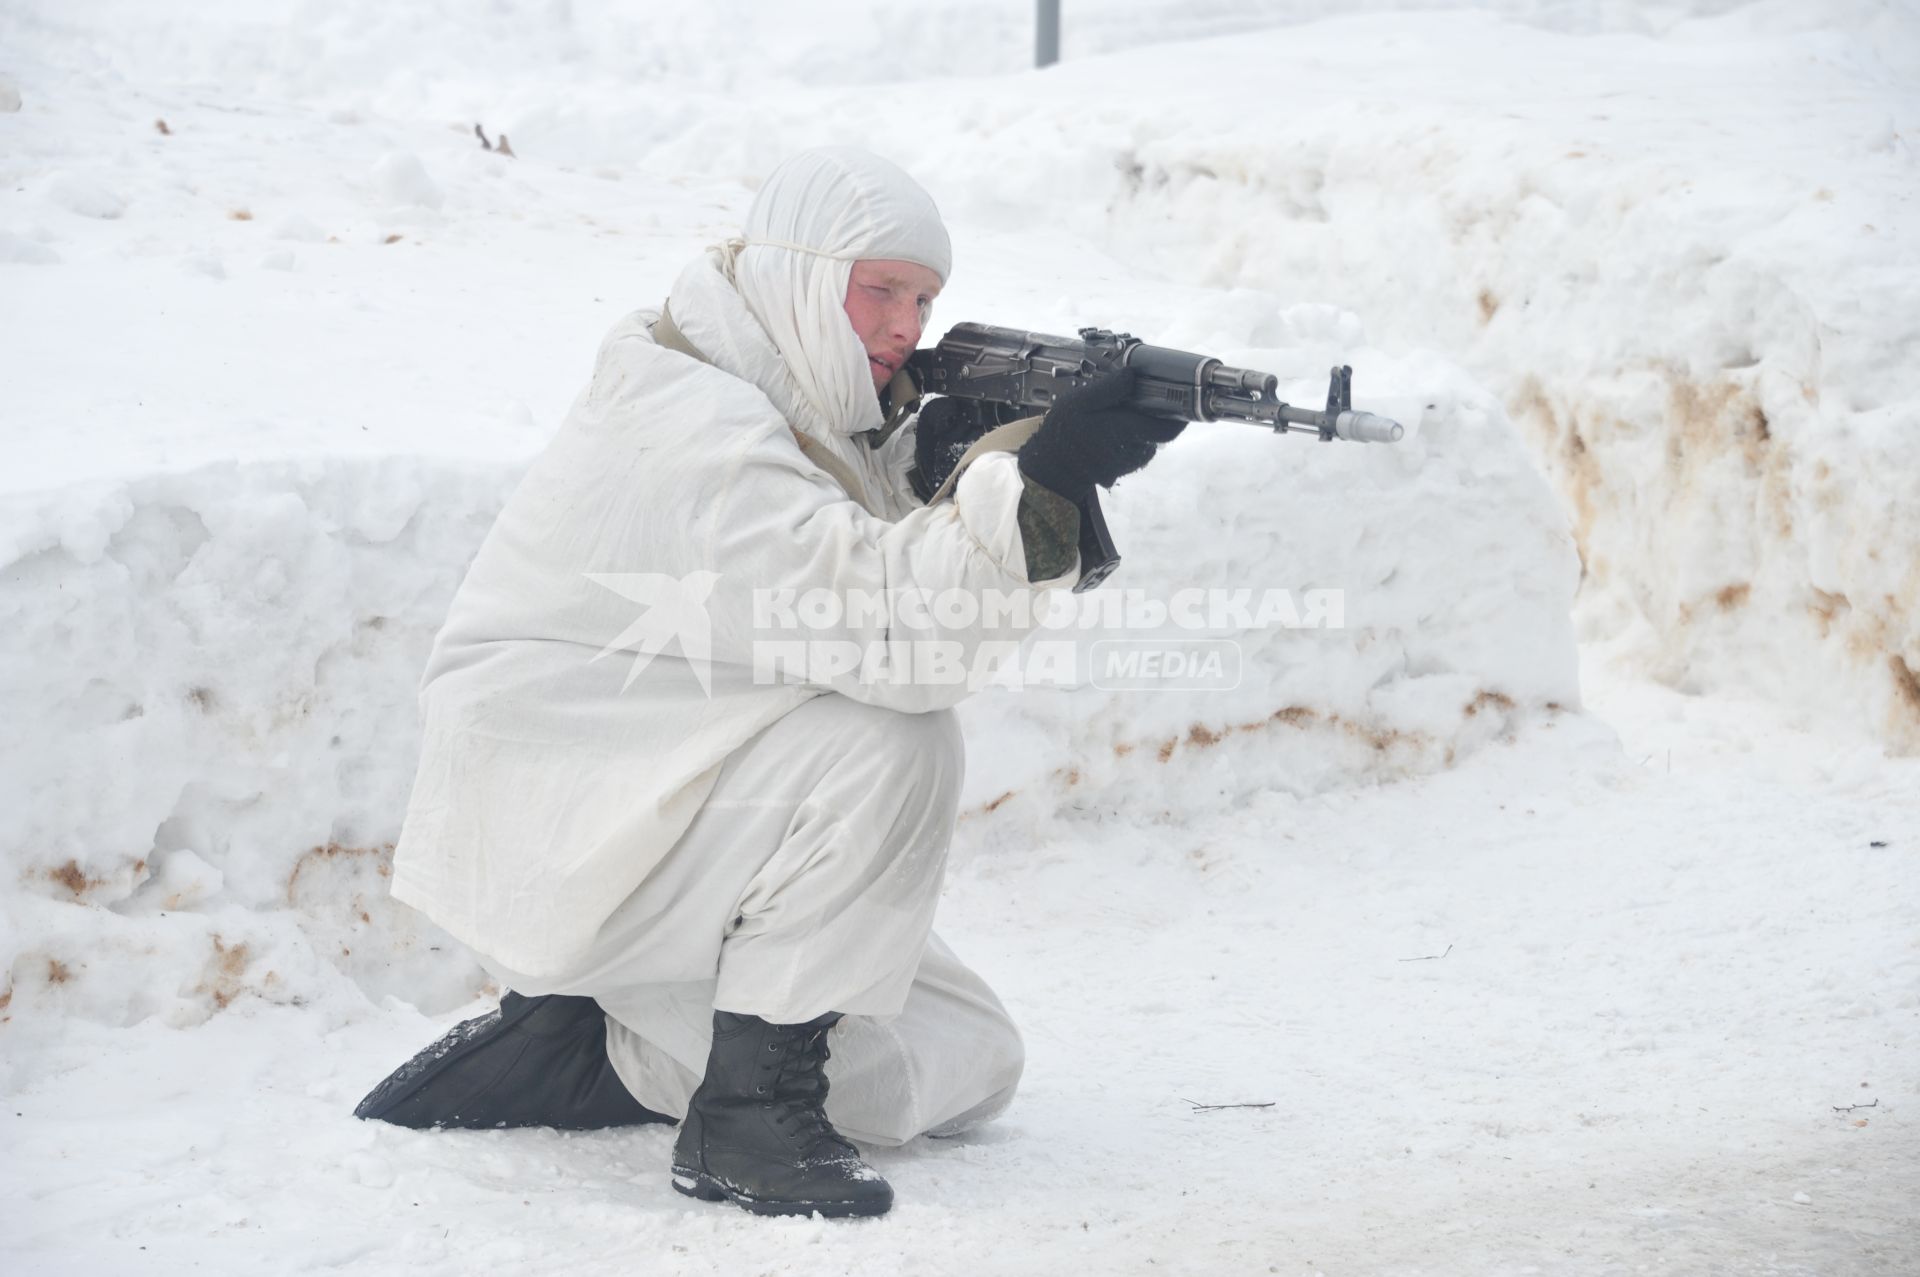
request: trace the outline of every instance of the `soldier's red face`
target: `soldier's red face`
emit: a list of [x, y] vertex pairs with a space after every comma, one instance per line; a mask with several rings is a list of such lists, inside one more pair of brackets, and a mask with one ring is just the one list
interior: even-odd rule
[[859, 260], [853, 265], [844, 308], [868, 357], [868, 365], [877, 391], [885, 388], [919, 343], [934, 298], [939, 294], [942, 282], [937, 272], [919, 264], [896, 260]]

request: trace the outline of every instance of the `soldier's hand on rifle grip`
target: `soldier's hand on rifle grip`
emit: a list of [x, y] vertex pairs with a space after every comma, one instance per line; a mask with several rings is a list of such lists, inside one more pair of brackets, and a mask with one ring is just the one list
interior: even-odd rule
[[1148, 415], [1128, 406], [1134, 388], [1135, 372], [1123, 369], [1060, 398], [1048, 412], [1038, 431], [1019, 451], [1019, 465], [1025, 476], [1057, 493], [1075, 499], [1090, 494], [1094, 484], [1107, 487], [1121, 477], [1141, 469], [1151, 461], [1159, 445], [1177, 438], [1187, 423]]

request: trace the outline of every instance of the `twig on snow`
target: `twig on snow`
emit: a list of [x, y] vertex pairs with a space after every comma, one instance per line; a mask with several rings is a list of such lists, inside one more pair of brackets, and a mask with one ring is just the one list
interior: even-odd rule
[[1183, 1097], [1182, 1102], [1188, 1103], [1194, 1112], [1230, 1110], [1231, 1109], [1262, 1109], [1274, 1107], [1275, 1102], [1247, 1103], [1203, 1104]]
[[481, 124], [475, 123], [474, 132], [485, 150], [503, 155], [512, 158], [517, 158], [509, 145], [507, 136], [503, 133], [499, 135], [497, 145], [488, 139]]
[[1450, 943], [1442, 953], [1435, 955], [1427, 955], [1419, 957], [1397, 959], [1401, 962], [1413, 962], [1444, 959], [1450, 953], [1454, 945]]
[[1868, 1109], [1877, 1108], [1878, 1103], [1877, 1099], [1867, 1104], [1858, 1104], [1846, 1106], [1833, 1106], [1833, 1111], [1837, 1113], [1846, 1113], [1854, 1111], [1858, 1109]]

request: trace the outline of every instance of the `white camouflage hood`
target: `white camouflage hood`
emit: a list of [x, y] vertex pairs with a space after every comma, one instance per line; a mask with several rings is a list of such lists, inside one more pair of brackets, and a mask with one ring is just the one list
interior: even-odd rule
[[933, 200], [917, 182], [895, 164], [859, 148], [835, 147], [805, 151], [783, 162], [768, 176], [749, 210], [742, 238], [722, 246], [720, 266], [778, 352], [799, 398], [829, 434], [851, 435], [879, 428], [882, 418], [864, 350], [843, 308], [854, 261], [884, 259], [909, 261], [932, 269], [945, 282], [951, 266], [950, 241]]

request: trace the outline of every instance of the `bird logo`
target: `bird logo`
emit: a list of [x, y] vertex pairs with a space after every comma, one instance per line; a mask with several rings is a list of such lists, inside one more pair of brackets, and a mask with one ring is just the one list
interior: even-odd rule
[[680, 578], [660, 573], [586, 573], [589, 580], [643, 607], [641, 614], [591, 660], [595, 662], [617, 651], [632, 650], [635, 657], [621, 689], [625, 692], [658, 654], [664, 651], [670, 642], [678, 642], [680, 655], [692, 668], [705, 694], [711, 696], [711, 621], [705, 604], [721, 574], [708, 570], [696, 570]]

